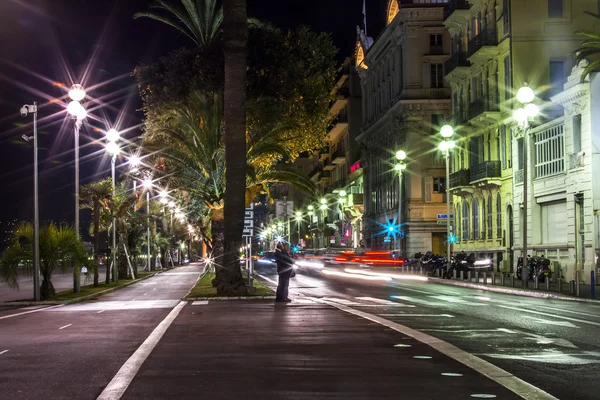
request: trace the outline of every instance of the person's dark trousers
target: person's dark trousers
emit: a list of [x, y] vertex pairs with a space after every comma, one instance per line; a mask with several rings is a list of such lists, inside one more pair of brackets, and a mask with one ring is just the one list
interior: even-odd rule
[[278, 285], [276, 293], [276, 301], [284, 301], [288, 296], [289, 281], [291, 276], [291, 271], [289, 272], [284, 272], [279, 274], [278, 277]]

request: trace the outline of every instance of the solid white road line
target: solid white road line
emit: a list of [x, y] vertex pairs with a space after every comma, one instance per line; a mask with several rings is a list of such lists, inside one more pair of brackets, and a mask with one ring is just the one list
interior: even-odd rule
[[51, 307], [40, 308], [33, 310], [28, 311], [4, 316], [0, 316], [0, 320], [6, 319], [19, 316], [22, 315], [43, 311], [63, 306], [63, 304], [59, 304], [61, 305], [49, 306]]
[[8, 349], [6, 350], [0, 351], [0, 355], [1, 355], [8, 352], [9, 350]]
[[394, 313], [390, 314], [377, 314], [378, 316], [385, 317], [447, 317], [452, 318], [455, 316], [448, 314], [421, 314], [401, 313]]
[[205, 301], [194, 301], [193, 300], [192, 305], [208, 305], [208, 300], [203, 300]]
[[57, 329], [61, 330], [66, 328], [70, 326], [72, 326], [72, 324], [68, 324], [68, 325], [63, 326]]
[[428, 345], [439, 352], [463, 364], [477, 372], [487, 377], [515, 393], [526, 400], [535, 400], [539, 399], [552, 400], [558, 400], [557, 398], [539, 388], [528, 383], [506, 371], [447, 342], [411, 328], [365, 312], [357, 310], [347, 306], [319, 299], [314, 300], [337, 308], [351, 314], [356, 315], [394, 330]]
[[101, 310], [96, 313], [100, 314], [98, 313], [102, 313], [107, 310]]
[[186, 301], [181, 301], [153, 331], [148, 337], [125, 363], [120, 369], [96, 400], [117, 400], [121, 398], [134, 378], [144, 362], [156, 346], [169, 327], [187, 303]]
[[524, 308], [520, 308], [502, 305], [497, 306], [500, 307], [510, 309], [521, 312], [525, 312], [544, 316], [553, 318], [557, 318], [575, 322], [579, 322], [592, 325], [600, 326], [600, 323], [598, 322], [589, 321], [570, 317], [555, 315], [557, 314], [551, 314], [530, 310]]
[[386, 305], [400, 307], [410, 307], [414, 308], [416, 306], [412, 305], [408, 305], [401, 303], [388, 300], [381, 299], [370, 297], [356, 297], [357, 300], [374, 302], [382, 305]]
[[256, 273], [256, 275], [269, 282], [273, 284], [278, 285], [278, 282], [267, 277], [267, 276], [260, 274]]

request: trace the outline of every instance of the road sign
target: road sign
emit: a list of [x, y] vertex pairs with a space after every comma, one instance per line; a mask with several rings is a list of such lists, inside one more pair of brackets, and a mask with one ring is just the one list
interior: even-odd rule
[[[442, 219], [445, 220], [449, 217], [448, 216], [447, 214], [437, 214], [437, 219], [442, 220]], [[454, 215], [452, 214], [450, 214], [450, 219], [454, 219]]]
[[384, 243], [389, 243], [391, 242], [391, 238], [389, 237], [385, 237], [384, 239]]
[[244, 209], [247, 211], [251, 211], [254, 210], [254, 203], [251, 203], [248, 208]]
[[253, 226], [253, 220], [251, 219], [245, 219], [244, 222], [244, 228], [252, 228]]
[[247, 219], [253, 219], [254, 215], [254, 212], [252, 211], [247, 210], [246, 209], [244, 218]]
[[253, 229], [251, 228], [244, 228], [243, 231], [243, 237], [252, 236], [253, 236]]

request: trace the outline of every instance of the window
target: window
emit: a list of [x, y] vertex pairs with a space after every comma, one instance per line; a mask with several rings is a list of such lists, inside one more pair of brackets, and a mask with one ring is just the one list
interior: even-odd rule
[[470, 214], [470, 210], [469, 205], [467, 201], [465, 201], [464, 200], [462, 214], [463, 212], [462, 219], [462, 233], [463, 241], [467, 241], [470, 240], [469, 224]]
[[506, 169], [507, 168], [506, 145], [506, 125], [501, 125], [500, 128], [500, 156], [502, 169]]
[[492, 227], [493, 219], [492, 197], [490, 193], [490, 195], [488, 195], [487, 212], [487, 237], [488, 239], [492, 239], [493, 226]]
[[481, 222], [482, 226], [481, 231], [481, 239], [485, 240], [486, 238], [487, 227], [486, 210], [486, 202], [485, 198], [482, 198], [482, 205], [481, 210], [482, 208]]
[[442, 34], [431, 34], [430, 37], [430, 54], [441, 54], [443, 51], [443, 49]]
[[477, 199], [473, 199], [472, 205], [473, 221], [473, 239], [475, 240], [479, 240], [480, 238], [479, 221], [479, 206], [478, 201]]
[[581, 152], [581, 125], [582, 121], [581, 118], [581, 114], [579, 114], [574, 116], [572, 120], [573, 122], [573, 153], [577, 153]]
[[551, 18], [562, 18], [564, 17], [563, 13], [564, 7], [563, 0], [548, 0], [548, 17]]
[[497, 194], [496, 203], [496, 221], [497, 227], [496, 236], [498, 239], [502, 238], [502, 231], [503, 233], [502, 224], [502, 206], [501, 197], [500, 193]]
[[566, 205], [566, 201], [561, 201], [557, 202], [547, 203], [541, 205], [541, 225], [542, 243], [566, 243], [567, 239], [568, 225]]
[[434, 193], [445, 193], [446, 189], [445, 181], [445, 177], [434, 177], [433, 180], [433, 189]]
[[549, 70], [550, 68], [550, 82], [552, 87], [550, 91], [550, 96], [557, 94], [563, 90], [563, 86], [565, 79], [564, 65], [564, 61], [550, 61]]
[[509, 101], [512, 97], [512, 68], [510, 56], [507, 56], [504, 60], [504, 100]]
[[564, 172], [564, 125], [560, 124], [549, 128], [543, 131], [539, 132], [535, 135], [535, 177], [541, 177], [555, 175]]
[[512, 132], [510, 127], [507, 127], [508, 145], [508, 153], [507, 160], [508, 168], [512, 168], [512, 158], [513, 154], [512, 143]]
[[456, 212], [455, 219], [456, 222], [455, 231], [454, 231], [457, 242], [460, 242], [461, 234], [461, 207], [460, 203], [456, 203], [455, 208]]
[[510, 33], [510, 17], [509, 0], [503, 0], [502, 3], [503, 3], [502, 8], [502, 16], [504, 31], [504, 35], [506, 35]]
[[471, 19], [471, 39], [477, 36], [481, 31], [481, 13], [479, 13]]
[[431, 87], [434, 88], [443, 88], [444, 86], [443, 80], [444, 76], [443, 69], [443, 64], [430, 64], [431, 72]]

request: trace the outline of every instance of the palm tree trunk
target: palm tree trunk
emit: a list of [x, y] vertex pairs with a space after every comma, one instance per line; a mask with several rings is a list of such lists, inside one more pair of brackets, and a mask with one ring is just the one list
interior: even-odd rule
[[100, 242], [99, 234], [100, 214], [100, 205], [99, 201], [94, 201], [93, 218], [93, 225], [94, 247], [93, 252], [95, 261], [93, 265], [93, 286], [96, 287], [99, 285], [99, 272], [98, 270], [100, 258], [99, 252]]
[[246, 125], [245, 105], [246, 93], [247, 41], [248, 36], [247, 21], [246, 0], [224, 0], [223, 4], [224, 16], [223, 22], [224, 38], [225, 81], [224, 88], [225, 149], [226, 169], [226, 186], [224, 206], [225, 219], [224, 230], [224, 267], [218, 280], [217, 291], [219, 295], [234, 295], [245, 294], [247, 290], [241, 272], [238, 253], [241, 245], [244, 215], [244, 205], [246, 173], [246, 141], [245, 137]]
[[224, 275], [219, 271], [222, 270], [224, 250], [224, 211], [222, 207], [218, 209], [213, 209], [211, 215], [211, 224], [212, 244], [213, 244], [211, 257], [216, 274], [216, 276], [212, 283], [214, 287], [218, 287], [220, 280]]

